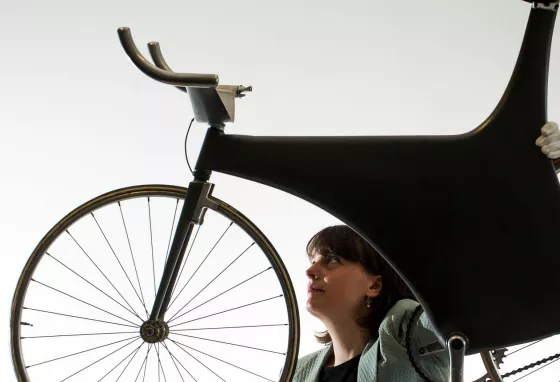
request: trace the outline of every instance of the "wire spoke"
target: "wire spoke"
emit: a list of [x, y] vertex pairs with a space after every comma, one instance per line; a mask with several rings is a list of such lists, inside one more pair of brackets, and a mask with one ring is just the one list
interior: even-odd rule
[[290, 324], [266, 324], [262, 325], [252, 325], [230, 326], [221, 326], [210, 328], [194, 328], [184, 329], [170, 330], [169, 333], [182, 332], [188, 332], [192, 330], [212, 330], [231, 329], [235, 329], [256, 328], [261, 328], [275, 326], [287, 326]]
[[157, 365], [158, 375], [158, 382], [160, 382], [160, 367], [159, 350], [159, 343], [157, 343], [156, 346], [156, 353], [158, 361]]
[[[129, 303], [108, 278], [105, 274], [97, 265], [91, 258], [83, 248], [77, 241], [70, 233], [67, 229], [66, 232], [72, 239], [85, 255], [90, 261], [109, 283], [129, 307], [134, 311], [135, 311]], [[90, 214], [93, 216], [95, 221], [94, 213]], [[120, 262], [117, 258], [117, 260], [120, 265]], [[103, 235], [105, 234], [102, 231]]]
[[560, 358], [554, 360], [553, 361], [538, 368], [523, 376], [511, 382], [516, 382], [538, 371], [545, 367], [546, 367], [559, 360]]
[[122, 360], [106, 374], [97, 382], [99, 382], [101, 381], [106, 377], [114, 370], [119, 366], [133, 353], [138, 351], [143, 344], [142, 342], [138, 347], [131, 352]]
[[127, 346], [138, 340], [140, 338], [137, 338], [124, 345], [118, 349], [108, 354], [94, 362], [79, 370], [61, 381], [62, 382], [76, 375], [90, 367], [106, 358]]
[[238, 344], [227, 342], [210, 339], [193, 336], [187, 335], [186, 334], [174, 333], [174, 335], [198, 339], [201, 340], [212, 342], [224, 344], [233, 346], [246, 348], [259, 351], [277, 354], [281, 355], [285, 355], [286, 353], [269, 350], [260, 348], [257, 348], [245, 345]]
[[192, 301], [209, 286], [221, 275], [234, 263], [253, 246], [255, 244], [254, 242], [250, 245], [227, 266], [213, 279], [193, 297], [180, 309], [170, 318], [169, 322], [173, 321], [174, 318]]
[[156, 277], [155, 274], [155, 262], [154, 255], [153, 240], [152, 223], [151, 214], [150, 197], [147, 197], [148, 205], [148, 215], [149, 219], [150, 237], [151, 248], [152, 262], [153, 269], [154, 293], [154, 297], [157, 297]]
[[135, 312], [131, 310], [126, 307], [102, 290], [86, 279], [66, 265], [47, 252], [46, 253], [46, 254], [57, 262], [76, 275], [103, 294], [116, 303], [134, 315], [142, 321], [142, 320], [139, 315]]
[[168, 260], [170, 246], [172, 238], [173, 230], [174, 225], [175, 223], [177, 212], [179, 201], [179, 199], [176, 199], [177, 202], [176, 203], [174, 215], [170, 232], [168, 246], [166, 254], [166, 258], [164, 267], [164, 269], [167, 264], [167, 260]]
[[160, 370], [163, 375], [165, 382], [167, 382], [167, 381], [163, 367], [161, 363], [159, 347], [159, 342], [156, 347], [156, 351], [158, 359], [158, 382], [160, 382]]
[[[144, 371], [143, 382], [145, 382], [146, 375], [147, 371], [147, 367], [148, 365], [147, 360], [145, 366]], [[148, 351], [148, 355], [151, 349], [150, 345], [149, 347]]]
[[131, 358], [126, 365], [119, 376], [116, 381], [118, 381], [124, 373], [132, 361], [136, 356], [138, 353], [140, 349], [144, 344], [144, 341], [136, 350], [135, 354]]
[[544, 340], [539, 340], [532, 343], [514, 351], [504, 356], [507, 357], [508, 357], [518, 352], [534, 345]]
[[168, 310], [181, 294], [184, 290], [190, 281], [196, 274], [201, 267], [222, 239], [233, 224], [233, 222], [230, 222], [230, 223], [223, 233], [211, 249], [203, 260], [199, 265], [195, 271], [187, 281], [186, 283], [178, 294], [173, 301], [169, 305], [167, 309]]
[[221, 359], [196, 349], [188, 346], [178, 341], [171, 341], [175, 342], [177, 346], [178, 345], [185, 347], [200, 353], [224, 363], [253, 375], [272, 382], [276, 382], [265, 377], [238, 366], [230, 363]]
[[138, 325], [133, 326], [125, 324], [95, 319], [85, 317], [77, 316], [66, 314], [55, 312], [37, 309], [33, 308], [23, 307], [23, 309], [40, 312], [45, 313], [62, 316], [80, 319], [110, 324], [123, 326], [128, 327], [138, 328]]
[[[199, 225], [196, 232], [190, 247], [186, 255], [180, 270], [177, 280], [180, 280], [182, 274], [186, 264], [191, 251], [194, 246], [196, 240], [199, 232], [201, 228], [201, 226]], [[166, 311], [167, 312], [172, 304], [173, 304], [178, 297], [180, 295], [177, 295], [171, 302], [168, 307]], [[176, 282], [173, 287], [171, 296], [173, 296], [176, 290], [177, 284]]]
[[207, 330], [211, 330], [232, 329], [252, 328], [261, 327], [268, 327], [283, 326], [287, 326], [290, 324], [265, 324], [261, 325], [255, 325], [233, 326], [216, 327], [202, 328], [194, 328], [184, 329], [170, 330], [170, 333], [172, 333], [184, 331]]
[[[167, 322], [171, 322], [182, 317], [198, 308], [219, 297], [224, 295], [230, 291], [247, 282], [265, 272], [273, 268], [271, 267], [270, 267], [266, 269], [239, 283], [227, 290], [218, 294], [202, 303], [195, 307], [174, 318], [171, 319]], [[189, 304], [187, 303], [181, 310]]]
[[36, 336], [20, 337], [20, 339], [34, 339], [45, 338], [66, 337], [88, 336], [95, 335], [107, 335], [128, 334], [137, 334], [138, 332], [136, 331], [134, 332], [121, 332], [99, 333], [94, 333], [72, 334], [64, 334], [52, 335]]
[[137, 278], [138, 283], [141, 297], [141, 301], [144, 307], [147, 317], [149, 317], [149, 314], [146, 307], [143, 293], [136, 264], [133, 253], [129, 236], [121, 204], [119, 200], [117, 203], [119, 207], [120, 212], [128, 243], [132, 260]]
[[40, 365], [53, 362], [59, 360], [71, 357], [77, 355], [85, 353], [98, 349], [119, 343], [135, 338], [139, 338], [138, 336], [134, 336], [125, 339], [113, 342], [103, 345], [95, 347], [74, 353], [52, 359], [34, 364], [27, 366], [27, 368], [29, 368]]
[[32, 278], [31, 277], [31, 281], [33, 281], [45, 287], [55, 291], [68, 297], [76, 300], [82, 303], [104, 312], [110, 315], [118, 318], [133, 325], [137, 325], [137, 324], [122, 317], [107, 311], [92, 304], [77, 298], [67, 293], [61, 291], [55, 288], [45, 284]]
[[195, 360], [223, 381], [226, 382], [222, 377], [217, 374], [198, 359], [191, 354], [187, 351], [181, 347], [178, 346], [175, 342], [176, 341], [171, 340], [175, 345], [176, 346]]
[[[136, 378], [135, 377], [135, 382], [137, 381], [139, 376], [140, 376], [141, 372], [145, 365], [152, 345], [150, 344], [149, 343], [147, 353], [141, 366]], [[147, 368], [147, 365], [146, 366]]]
[[[168, 352], [172, 361], [175, 366], [177, 371], [183, 382], [184, 382], [184, 379], [179, 369], [175, 360], [175, 358], [171, 353], [166, 345], [164, 343], [164, 346]], [[196, 381], [196, 380], [181, 363], [182, 368], [186, 370], [190, 377]], [[177, 360], [177, 362], [178, 362], [180, 363], [181, 362]]]
[[268, 301], [277, 298], [284, 296], [282, 294], [280, 295], [261, 300], [247, 304], [242, 305], [238, 307], [232, 308], [222, 311], [208, 315], [194, 319], [177, 324], [171, 325], [168, 327], [174, 327], [199, 320], [209, 317], [225, 313], [231, 311], [254, 305]]
[[[100, 231], [111, 251], [114, 257], [115, 258], [128, 281], [138, 299], [142, 304], [142, 300], [131, 280], [129, 276], [117, 255], [116, 254], [113, 248], [104, 232], [99, 223], [95, 217], [95, 216], [92, 212], [91, 215], [93, 218]], [[146, 309], [145, 307], [144, 305], [144, 309]]]

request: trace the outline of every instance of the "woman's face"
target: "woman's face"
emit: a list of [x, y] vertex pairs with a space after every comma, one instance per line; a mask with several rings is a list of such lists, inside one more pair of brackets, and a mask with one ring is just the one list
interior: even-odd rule
[[321, 255], [313, 251], [310, 258], [311, 265], [306, 271], [309, 281], [309, 287], [321, 289], [308, 291], [306, 308], [312, 315], [322, 320], [327, 319], [335, 322], [341, 319], [354, 319], [358, 315], [362, 315], [366, 310], [365, 296], [375, 297], [379, 294], [381, 286], [381, 277], [368, 274], [361, 264], [347, 260], [332, 254]]

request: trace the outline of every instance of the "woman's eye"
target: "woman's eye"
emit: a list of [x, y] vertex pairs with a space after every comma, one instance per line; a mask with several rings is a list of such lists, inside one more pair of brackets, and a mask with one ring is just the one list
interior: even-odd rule
[[340, 258], [339, 260], [338, 256], [337, 256], [332, 255], [328, 256], [328, 260], [330, 263], [333, 259], [336, 262], [340, 262]]

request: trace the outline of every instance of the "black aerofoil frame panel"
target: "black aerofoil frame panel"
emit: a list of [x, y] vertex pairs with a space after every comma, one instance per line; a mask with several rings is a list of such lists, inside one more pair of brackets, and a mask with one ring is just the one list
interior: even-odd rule
[[429, 315], [443, 339], [458, 331], [468, 338], [468, 354], [534, 340], [560, 332], [560, 185], [553, 165], [534, 143], [546, 121], [548, 63], [556, 11], [532, 8], [517, 63], [504, 95], [488, 119], [475, 129], [465, 134], [444, 136], [274, 137], [227, 135], [218, 129], [210, 128], [196, 166], [197, 173], [215, 171], [255, 181], [287, 192], [318, 206], [346, 223], [373, 244], [409, 284]]

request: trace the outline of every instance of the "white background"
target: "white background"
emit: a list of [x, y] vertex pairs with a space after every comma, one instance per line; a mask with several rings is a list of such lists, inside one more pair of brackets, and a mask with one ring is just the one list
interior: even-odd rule
[[[168, 64], [176, 71], [219, 74], [221, 83], [252, 85], [254, 92], [238, 102], [236, 123], [227, 127], [227, 132], [252, 135], [402, 135], [463, 133], [477, 127], [494, 108], [507, 84], [520, 47], [530, 7], [520, 0], [503, 0], [345, 1], [319, 0], [274, 2], [250, 0], [160, 1], [14, 1], [2, 0], [0, 11], [1, 60], [0, 65], [0, 236], [3, 250], [0, 277], [0, 305], [5, 328], [0, 333], [0, 366], [2, 380], [13, 380], [9, 348], [9, 320], [11, 299], [21, 270], [38, 241], [63, 216], [82, 203], [112, 189], [138, 184], [159, 183], [187, 185], [191, 178], [184, 159], [183, 140], [192, 112], [186, 95], [148, 78], [134, 67], [121, 48], [116, 28], [128, 25], [139, 48], [147, 55], [146, 42], [159, 41]], [[312, 334], [322, 326], [305, 312], [307, 258], [303, 248], [312, 234], [337, 220], [315, 207], [283, 192], [229, 176], [214, 174], [215, 195], [239, 209], [261, 228], [283, 257], [299, 296], [302, 327], [301, 356], [320, 348]], [[549, 120], [560, 119], [560, 40], [554, 38], [549, 79]], [[190, 135], [189, 156], [194, 164], [205, 128], [194, 124]]]

